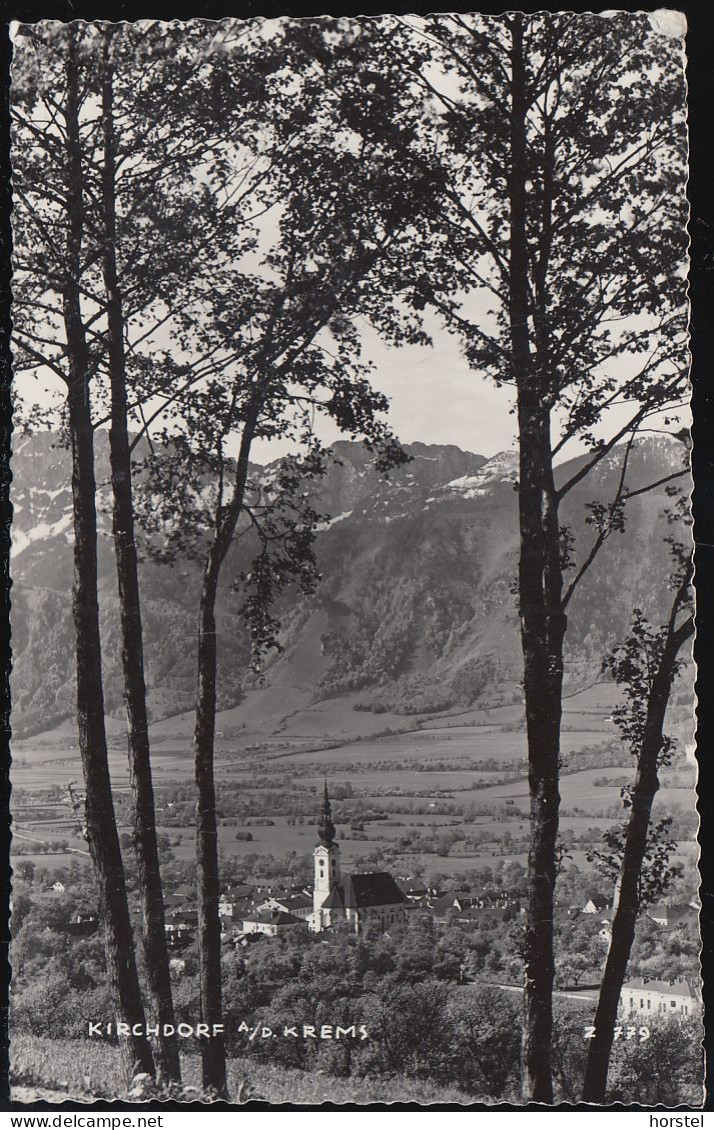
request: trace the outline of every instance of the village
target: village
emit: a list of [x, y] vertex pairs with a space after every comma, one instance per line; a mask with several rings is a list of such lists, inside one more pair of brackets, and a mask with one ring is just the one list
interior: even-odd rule
[[[327, 785], [325, 781], [313, 858], [313, 884], [294, 883], [289, 876], [231, 882], [220, 892], [221, 943], [227, 953], [233, 950], [242, 963], [246, 952], [259, 938], [288, 939], [318, 934], [326, 940], [337, 935], [388, 936], [415, 923], [428, 920], [438, 932], [453, 928], [465, 931], [495, 931], [520, 922], [524, 915], [523, 890], [517, 885], [510, 889], [476, 886], [440, 888], [409, 875], [393, 875], [386, 871], [343, 874]], [[645, 1020], [655, 1014], [669, 1018], [695, 1015], [701, 1007], [699, 997], [686, 977], [633, 977], [624, 982], [620, 996], [620, 1013]], [[610, 941], [618, 890], [610, 897], [593, 889], [579, 901], [556, 907], [555, 926], [567, 945], [568, 933], [591, 940], [595, 952], [604, 960]], [[179, 979], [187, 970], [185, 952], [195, 942], [198, 919], [195, 890], [187, 883], [170, 888], [164, 896], [166, 933], [172, 973]], [[689, 902], [668, 902], [649, 906], [642, 917], [664, 938], [678, 931], [683, 937], [698, 933], [698, 908], [694, 899]], [[77, 911], [65, 928], [68, 934], [88, 938], [100, 928], [96, 910]], [[577, 1001], [595, 1001], [596, 993], [589, 985], [580, 985], [576, 972], [571, 985], [562, 987], [560, 996]], [[46, 894], [60, 900], [65, 893], [65, 885], [58, 879]], [[137, 903], [130, 908], [135, 930], [141, 931], [141, 910]], [[459, 976], [462, 981], [474, 980], [463, 967]], [[500, 988], [517, 991], [518, 986], [501, 983]]]

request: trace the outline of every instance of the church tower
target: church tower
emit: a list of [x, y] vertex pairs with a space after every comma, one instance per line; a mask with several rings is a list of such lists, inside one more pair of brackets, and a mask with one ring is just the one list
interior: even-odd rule
[[332, 820], [331, 809], [326, 780], [323, 797], [318, 828], [319, 842], [314, 851], [314, 878], [313, 905], [316, 921], [319, 916], [319, 911], [327, 897], [340, 880], [339, 848], [335, 840], [336, 831]]

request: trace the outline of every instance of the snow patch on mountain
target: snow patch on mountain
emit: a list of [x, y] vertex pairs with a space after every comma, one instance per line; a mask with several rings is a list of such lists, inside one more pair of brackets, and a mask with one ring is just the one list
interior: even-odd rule
[[439, 495], [434, 495], [427, 501], [434, 501], [445, 494], [458, 495], [465, 499], [473, 499], [487, 495], [495, 483], [516, 481], [518, 470], [518, 453], [511, 451], [504, 451], [497, 454], [487, 461], [476, 472], [458, 477], [450, 481], [440, 488]]
[[[43, 539], [55, 537], [69, 529], [72, 521], [72, 512], [65, 514], [58, 520], [52, 523], [40, 522], [36, 524], [29, 530], [25, 532], [13, 528], [11, 555], [16, 556], [23, 552], [31, 543]], [[71, 534], [66, 540], [71, 540]]]
[[349, 510], [333, 517], [323, 523], [318, 524], [316, 528], [321, 531], [327, 530], [336, 524], [348, 518], [352, 515], [353, 511]]

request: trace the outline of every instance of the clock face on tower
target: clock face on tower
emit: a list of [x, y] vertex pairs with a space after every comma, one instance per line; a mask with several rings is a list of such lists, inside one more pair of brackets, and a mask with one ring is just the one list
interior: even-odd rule
[[336, 882], [339, 876], [339, 849], [336, 843], [326, 846], [320, 843], [314, 850], [315, 870], [315, 886], [327, 890]]

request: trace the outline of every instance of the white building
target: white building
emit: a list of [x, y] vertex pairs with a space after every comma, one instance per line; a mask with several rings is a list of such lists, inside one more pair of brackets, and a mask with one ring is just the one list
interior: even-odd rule
[[321, 932], [345, 921], [356, 932], [360, 932], [374, 923], [382, 930], [404, 924], [407, 920], [408, 900], [394, 878], [386, 872], [341, 875], [339, 846], [335, 841], [336, 830], [332, 821], [330, 803], [326, 783], [318, 829], [320, 841], [314, 851], [313, 911], [308, 920], [311, 930]]
[[242, 929], [245, 934], [263, 934], [270, 936], [282, 935], [300, 927], [304, 928], [306, 924], [304, 920], [299, 918], [292, 914], [281, 910], [268, 910], [266, 911], [258, 912], [243, 919]]
[[234, 909], [234, 901], [225, 894], [220, 896], [218, 906], [219, 916], [224, 917], [233, 917]]
[[699, 1002], [691, 987], [685, 980], [663, 981], [645, 978], [630, 980], [623, 985], [620, 996], [620, 1011], [626, 1015], [634, 1015], [639, 1020], [657, 1015], [678, 1016], [691, 1016], [699, 1010]]
[[597, 914], [610, 908], [612, 904], [605, 895], [595, 894], [588, 900], [582, 909], [584, 913], [591, 914]]
[[271, 896], [257, 905], [256, 910], [260, 912], [274, 910], [281, 910], [298, 918], [307, 920], [311, 917], [313, 910], [313, 898], [304, 894], [296, 892], [283, 897]]

